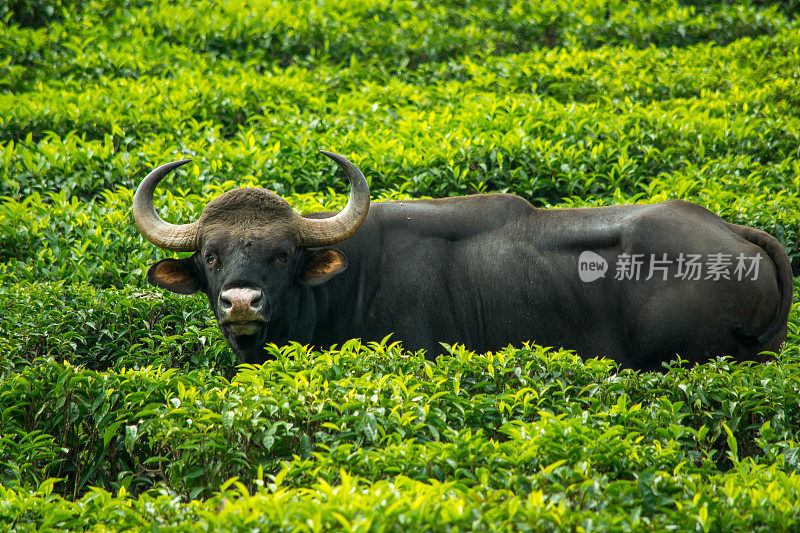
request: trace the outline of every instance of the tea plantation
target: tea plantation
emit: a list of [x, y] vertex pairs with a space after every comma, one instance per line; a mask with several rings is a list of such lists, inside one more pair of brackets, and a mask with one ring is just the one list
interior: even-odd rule
[[341, 174], [317, 149], [341, 152], [366, 172], [373, 200], [516, 192], [540, 207], [588, 206], [684, 199], [699, 203], [731, 221], [763, 229], [780, 240], [800, 275], [800, 2], [491, 0], [230, 0], [14, 0], [0, 3], [0, 530], [293, 531], [800, 531], [800, 278], [796, 278], [788, 341], [770, 364], [737, 364], [723, 358], [691, 368], [677, 359], [658, 374], [619, 370], [610, 359], [582, 360], [571, 352], [530, 345], [480, 355], [456, 346], [433, 364], [390, 339], [365, 345], [354, 340], [328, 351], [297, 345], [271, 347], [277, 358], [260, 366], [237, 366], [202, 296], [180, 297], [146, 285], [145, 272], [163, 253], [139, 237], [130, 214], [134, 187], [151, 168], [171, 160], [193, 158], [160, 187], [156, 204], [173, 223], [197, 217], [208, 199], [238, 185], [263, 186], [283, 195], [300, 212], [341, 208], [347, 197]]

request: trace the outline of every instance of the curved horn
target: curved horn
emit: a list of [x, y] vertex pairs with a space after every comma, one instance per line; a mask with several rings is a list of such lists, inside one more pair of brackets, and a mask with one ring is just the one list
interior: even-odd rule
[[154, 245], [167, 250], [184, 252], [195, 251], [196, 247], [197, 222], [181, 225], [170, 224], [161, 219], [154, 208], [153, 193], [158, 183], [170, 172], [174, 169], [191, 161], [189, 160], [182, 160], [165, 164], [155, 169], [146, 176], [138, 187], [133, 200], [133, 213], [136, 225], [143, 236]]
[[333, 217], [321, 219], [311, 219], [297, 216], [297, 224], [299, 229], [300, 245], [310, 247], [316, 247], [325, 246], [337, 243], [351, 236], [358, 228], [367, 216], [370, 201], [369, 188], [363, 173], [354, 165], [342, 156], [328, 151], [319, 150], [325, 155], [335, 161], [345, 172], [349, 180], [351, 188], [348, 203], [342, 211]]

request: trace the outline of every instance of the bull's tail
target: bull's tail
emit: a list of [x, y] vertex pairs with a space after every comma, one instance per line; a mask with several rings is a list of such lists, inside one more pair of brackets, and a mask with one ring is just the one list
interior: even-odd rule
[[[760, 335], [747, 334], [740, 332], [743, 337], [750, 337], [753, 343], [759, 346], [765, 346], [773, 341], [781, 333], [787, 322], [791, 306], [793, 287], [792, 273], [789, 258], [779, 241], [767, 233], [763, 231], [745, 226], [731, 223], [726, 223], [730, 229], [750, 242], [762, 248], [767, 254], [775, 265], [777, 270], [778, 284], [781, 295], [778, 309], [770, 326]], [[773, 348], [777, 350], [777, 343]]]

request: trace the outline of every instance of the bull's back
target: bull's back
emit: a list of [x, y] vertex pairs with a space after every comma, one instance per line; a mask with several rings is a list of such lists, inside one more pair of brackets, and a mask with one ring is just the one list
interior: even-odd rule
[[372, 268], [376, 285], [365, 315], [365, 336], [379, 339], [392, 331], [410, 350], [425, 349], [431, 356], [441, 351], [440, 342], [465, 344], [474, 349], [487, 349], [486, 334], [509, 338], [505, 344], [517, 341], [507, 336], [514, 327], [497, 327], [506, 320], [497, 316], [497, 297], [488, 302], [485, 296], [495, 290], [506, 292], [505, 287], [512, 287], [503, 271], [515, 252], [514, 228], [522, 224], [534, 210], [528, 202], [516, 196], [497, 194], [442, 199], [379, 203], [372, 205], [357, 246], [378, 252], [380, 261]]
[[[526, 341], [574, 349], [584, 356], [607, 355], [627, 366], [654, 367], [678, 353], [697, 360], [738, 350], [735, 328], [756, 330], [770, 323], [777, 299], [774, 267], [767, 259], [761, 281], [748, 285], [728, 280], [679, 280], [676, 264], [648, 278], [651, 256], [675, 261], [680, 254], [758, 254], [758, 248], [733, 234], [717, 216], [695, 205], [678, 202], [588, 209], [536, 210], [521, 198], [508, 195], [487, 195], [454, 199], [374, 204], [365, 224], [371, 251], [379, 253], [371, 272], [375, 285], [365, 309], [363, 337], [381, 338], [391, 331], [410, 349], [426, 349], [431, 355], [441, 351], [440, 342], [461, 343], [480, 352]], [[607, 261], [606, 276], [590, 281], [581, 280], [577, 259], [588, 250]], [[638, 279], [616, 279], [619, 258], [627, 254], [645, 257]]]

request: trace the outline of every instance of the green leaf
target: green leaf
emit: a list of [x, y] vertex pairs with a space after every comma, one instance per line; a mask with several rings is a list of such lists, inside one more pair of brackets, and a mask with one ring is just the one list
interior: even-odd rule
[[[104, 447], [108, 446], [108, 445], [112, 438], [116, 435], [119, 428], [125, 421], [119, 420], [106, 427], [103, 433], [103, 443]], [[128, 446], [127, 442], [128, 438], [128, 431], [126, 426], [126, 449]]]

